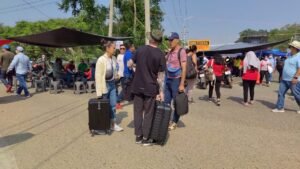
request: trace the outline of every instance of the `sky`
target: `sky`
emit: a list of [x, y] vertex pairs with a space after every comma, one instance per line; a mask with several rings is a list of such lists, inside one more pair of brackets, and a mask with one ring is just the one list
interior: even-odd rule
[[[247, 28], [256, 29], [265, 29], [269, 30], [275, 28], [279, 28], [287, 24], [300, 23], [300, 0], [217, 0], [162, 0], [161, 7], [162, 10], [165, 14], [163, 23], [164, 33], [168, 35], [172, 32], [178, 32], [183, 40], [184, 36], [184, 32], [186, 32], [185, 39], [207, 39], [211, 41], [211, 44], [216, 45], [232, 43], [239, 37], [239, 32]], [[59, 10], [57, 6], [58, 0], [1, 0], [0, 11], [0, 23], [7, 25], [14, 25], [17, 21], [24, 20], [29, 21], [46, 20], [50, 18], [63, 18], [70, 17], [71, 13], [65, 13]], [[97, 2], [108, 6], [109, 0], [96, 0]], [[137, 9], [141, 11], [145, 9]], [[27, 2], [31, 4], [30, 6]]]

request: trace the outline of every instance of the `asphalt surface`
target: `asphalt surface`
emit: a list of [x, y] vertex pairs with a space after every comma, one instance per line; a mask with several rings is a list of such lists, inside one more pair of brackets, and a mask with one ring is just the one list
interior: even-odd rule
[[36, 93], [31, 89], [33, 95], [30, 99], [4, 93], [4, 86], [0, 85], [0, 169], [104, 169], [108, 168], [117, 169], [218, 169], [270, 169], [300, 169], [300, 114], [296, 114], [297, 106], [291, 95], [286, 96], [286, 113], [271, 113], [277, 98], [278, 83], [273, 82], [270, 87], [256, 86], [255, 104], [247, 107], [242, 105], [242, 87], [236, 83], [232, 89], [221, 88], [222, 98], [220, 107], [205, 100], [209, 91], [195, 89], [193, 95], [195, 103], [190, 105], [190, 111], [188, 115], [182, 117], [178, 128], [174, 131], [169, 132], [169, 137], [166, 146], [159, 146], [143, 147], [135, 143], [133, 120], [133, 110], [132, 105], [126, 105], [117, 114], [118, 120], [125, 131], [119, 133], [115, 132], [110, 135], [104, 135], [91, 137], [88, 131], [88, 118], [87, 103], [89, 99], [95, 97], [95, 94], [88, 94], [74, 95], [70, 89], [60, 94]]

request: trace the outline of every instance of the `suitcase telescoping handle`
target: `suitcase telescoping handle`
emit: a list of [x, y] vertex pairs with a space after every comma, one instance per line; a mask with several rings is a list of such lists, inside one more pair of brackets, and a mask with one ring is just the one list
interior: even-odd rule
[[102, 103], [98, 102], [98, 106], [97, 109], [100, 110], [101, 110], [101, 104]]
[[[98, 101], [98, 104], [97, 109], [100, 110], [101, 110], [101, 103], [102, 102]], [[102, 96], [98, 97], [98, 100], [100, 100], [102, 99]]]

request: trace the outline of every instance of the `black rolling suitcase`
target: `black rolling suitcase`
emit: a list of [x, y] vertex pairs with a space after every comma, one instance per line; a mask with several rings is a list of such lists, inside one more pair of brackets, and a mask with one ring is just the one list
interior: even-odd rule
[[170, 105], [162, 102], [158, 102], [157, 100], [156, 105], [156, 107], [153, 119], [151, 131], [150, 136], [150, 138], [154, 140], [155, 142], [156, 143], [160, 145], [164, 145], [166, 141], [168, 132], [168, 128], [170, 120], [170, 118], [172, 110]]
[[94, 131], [102, 131], [107, 134], [111, 133], [110, 132], [111, 122], [110, 107], [110, 103], [108, 99], [101, 99], [93, 98], [95, 99], [90, 99], [88, 103], [89, 121], [88, 126], [89, 124], [89, 129], [92, 136], [94, 136], [97, 132]]

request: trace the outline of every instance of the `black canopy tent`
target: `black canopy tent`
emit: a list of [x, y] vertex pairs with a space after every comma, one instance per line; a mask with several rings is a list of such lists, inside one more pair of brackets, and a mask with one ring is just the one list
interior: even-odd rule
[[208, 51], [201, 51], [197, 52], [197, 56], [205, 55], [208, 56], [212, 56], [215, 54], [227, 54], [244, 53], [250, 51], [256, 51], [261, 50], [287, 42], [288, 40], [282, 40], [284, 41], [280, 41], [269, 43], [254, 44], [248, 43], [237, 43], [229, 45], [224, 45], [213, 49]]
[[94, 45], [101, 45], [108, 41], [113, 41], [122, 40], [133, 39], [130, 37], [113, 37], [101, 36], [93, 34], [87, 33], [73, 29], [63, 27], [61, 28], [41, 33], [18, 37], [10, 37], [6, 39], [8, 39], [23, 43], [39, 46], [48, 47], [62, 48], [69, 47], [81, 46]]

